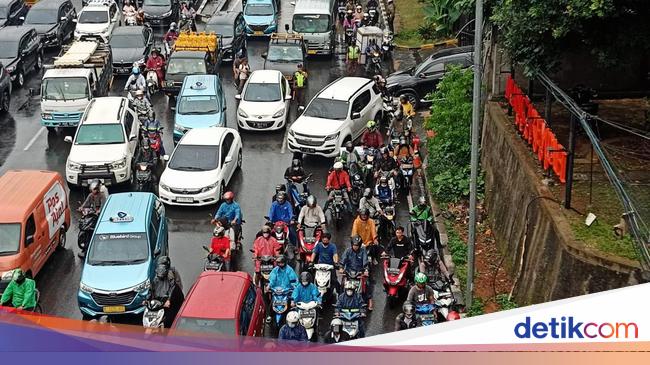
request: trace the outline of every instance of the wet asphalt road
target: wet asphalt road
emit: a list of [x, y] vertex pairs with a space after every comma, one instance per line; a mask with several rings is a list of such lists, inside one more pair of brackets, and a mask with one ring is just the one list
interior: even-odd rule
[[[73, 130], [60, 130], [56, 133], [50, 133], [39, 125], [40, 108], [38, 96], [28, 98], [28, 88], [40, 89], [41, 73], [30, 73], [25, 87], [13, 89], [10, 113], [0, 116], [0, 175], [9, 169], [43, 169], [56, 171], [63, 175], [70, 146], [63, 141], [64, 135], [73, 134]], [[235, 259], [237, 269], [252, 273], [253, 266], [248, 249], [252, 247], [252, 240], [264, 221], [276, 184], [283, 182], [283, 173], [293, 157], [283, 146], [285, 131], [269, 133], [243, 133], [243, 169], [235, 174], [228, 188], [234, 191], [245, 217], [243, 254]], [[201, 208], [166, 207], [169, 226], [169, 245], [172, 264], [179, 270], [186, 292], [202, 270], [204, 254], [201, 245], [209, 245], [211, 234], [210, 215], [214, 210], [213, 206]], [[78, 250], [76, 243], [78, 214], [73, 213], [72, 227], [69, 231], [67, 249], [56, 252], [36, 278], [37, 285], [42, 294], [41, 304], [46, 314], [73, 318], [81, 318], [76, 299], [83, 262], [76, 256]], [[345, 70], [343, 53], [339, 48], [339, 54], [331, 58], [309, 59], [309, 98], [330, 82], [343, 75]], [[382, 283], [382, 272], [375, 270], [373, 276], [375, 281], [373, 297], [375, 309], [367, 318], [366, 333], [372, 335], [392, 331], [393, 321], [398, 311], [386, 307]], [[324, 187], [328, 169], [332, 163], [331, 159], [308, 157], [304, 160], [306, 172], [312, 173], [315, 182], [311, 184], [311, 190], [322, 205], [326, 197]], [[154, 111], [165, 127], [164, 142], [169, 152], [172, 147], [173, 115], [167, 97], [159, 94], [153, 97]], [[220, 70], [227, 101], [228, 126], [236, 128], [236, 103], [230, 63], [225, 63]], [[263, 65], [262, 53], [266, 50], [267, 40], [248, 39], [248, 55], [252, 70], [261, 69]], [[351, 218], [338, 229], [330, 228], [340, 254], [349, 246]], [[292, 7], [287, 0], [282, 1], [280, 27], [290, 22]], [[84, 191], [71, 191], [70, 196], [71, 208], [76, 209], [84, 198]], [[331, 319], [332, 309], [326, 306], [319, 333], [324, 333]], [[404, 196], [398, 206], [399, 222], [406, 223], [407, 204]], [[123, 95], [124, 78], [115, 78], [111, 95]], [[125, 191], [125, 188], [110, 188], [111, 193]], [[295, 105], [291, 113], [291, 121], [296, 119]], [[54, 56], [59, 51], [48, 51], [47, 58]], [[157, 32], [159, 40], [163, 32], [160, 28]]]

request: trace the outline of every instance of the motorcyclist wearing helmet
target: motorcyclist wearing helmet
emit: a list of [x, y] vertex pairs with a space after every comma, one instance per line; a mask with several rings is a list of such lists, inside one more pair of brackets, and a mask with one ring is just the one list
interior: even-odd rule
[[137, 89], [142, 91], [146, 90], [146, 79], [142, 74], [139, 65], [135, 64], [134, 65], [131, 70], [131, 74], [127, 80], [126, 85], [125, 83], [124, 91], [128, 91], [133, 84]]
[[301, 160], [296, 158], [292, 160], [291, 166], [286, 169], [284, 174], [284, 178], [293, 182], [294, 183], [302, 183], [306, 176]]
[[169, 29], [165, 34], [163, 38], [163, 41], [167, 43], [167, 44], [175, 42], [179, 35], [177, 24], [173, 21], [170, 25]]
[[405, 94], [401, 94], [399, 98], [400, 100], [400, 108], [401, 112], [399, 118], [401, 120], [404, 116], [409, 117], [415, 117], [416, 114], [415, 109]]
[[363, 20], [363, 11], [362, 6], [358, 4], [355, 8], [354, 19], [359, 21]]
[[[345, 283], [344, 292], [339, 295], [335, 308], [335, 317], [340, 317], [341, 309], [355, 309], [360, 311], [363, 318], [365, 316], [364, 305], [364, 301], [362, 297], [359, 293], [355, 291], [355, 285], [349, 281]], [[363, 321], [360, 317], [359, 321], [358, 337], [362, 339], [365, 335]]]
[[278, 339], [283, 340], [298, 341], [307, 342], [309, 341], [306, 330], [299, 322], [299, 314], [295, 311], [290, 311], [286, 317], [286, 323], [281, 327], [279, 332]]
[[356, 25], [354, 19], [353, 9], [349, 9], [346, 11], [346, 15], [342, 23], [344, 30], [351, 29], [355, 30]]
[[320, 225], [322, 230], [326, 230], [326, 222], [324, 212], [322, 208], [318, 205], [315, 196], [309, 195], [307, 199], [306, 205], [301, 208], [298, 218], [298, 229], [301, 229], [301, 225], [305, 225], [309, 227]]
[[350, 336], [347, 332], [343, 331], [343, 322], [338, 318], [334, 318], [330, 324], [330, 330], [327, 331], [325, 335], [324, 342], [328, 344], [338, 343], [348, 341], [350, 340]]
[[102, 193], [102, 183], [97, 179], [95, 179], [90, 182], [89, 187], [89, 194], [79, 208], [79, 211], [83, 211], [85, 209], [90, 209], [97, 214], [99, 214], [107, 198], [107, 194]]
[[422, 196], [418, 198], [417, 205], [413, 206], [413, 207], [409, 213], [411, 221], [422, 221], [426, 220], [433, 224], [433, 215], [431, 209], [427, 203], [426, 197]]
[[[361, 158], [355, 149], [353, 144], [351, 141], [347, 141], [344, 146], [341, 150], [340, 155], [340, 161], [347, 167], [351, 174], [359, 169], [358, 168]], [[357, 165], [355, 171], [352, 171], [352, 165]]]
[[314, 301], [318, 303], [319, 305], [322, 304], [322, 298], [319, 291], [315, 284], [312, 283], [312, 278], [310, 272], [302, 272], [300, 275], [299, 282], [300, 284], [296, 286], [291, 295], [292, 299], [291, 306], [296, 306], [296, 303], [302, 302], [307, 303]]
[[124, 19], [130, 18], [136, 16], [136, 9], [130, 2], [130, 0], [124, 0], [124, 3], [122, 11]]
[[234, 199], [235, 195], [232, 191], [226, 191], [222, 197], [224, 201], [219, 207], [215, 213], [211, 223], [215, 224], [220, 218], [226, 218], [229, 226], [223, 227], [227, 229], [232, 227], [234, 231], [234, 235], [238, 242], [241, 238], [241, 234], [242, 214], [240, 206]]
[[146, 69], [149, 71], [154, 71], [157, 77], [158, 85], [162, 85], [164, 78], [165, 60], [160, 53], [159, 49], [154, 47], [152, 50], [150, 55], [146, 63]]
[[263, 256], [278, 256], [282, 248], [280, 244], [271, 234], [271, 229], [268, 225], [263, 225], [261, 231], [261, 236], [257, 237], [253, 244], [253, 260], [255, 260], [256, 266], [255, 273], [259, 275], [260, 269], [260, 265], [259, 258]]
[[231, 245], [230, 238], [225, 235], [225, 231], [224, 227], [219, 226], [214, 228], [213, 233], [213, 237], [211, 241], [211, 253], [215, 253], [222, 257], [224, 262], [224, 266], [226, 271], [230, 271], [230, 267]]
[[166, 266], [161, 264], [156, 267], [154, 280], [152, 281], [150, 299], [156, 299], [161, 301], [165, 310], [165, 328], [170, 328], [184, 300], [184, 296], [181, 289], [176, 284], [175, 278], [169, 274], [169, 270]]
[[26, 277], [21, 268], [17, 268], [13, 272], [11, 280], [2, 294], [0, 301], [0, 305], [13, 307], [21, 310], [30, 311], [34, 311], [37, 304], [36, 301], [36, 285], [34, 280]]
[[375, 193], [379, 201], [383, 204], [390, 205], [393, 201], [394, 195], [393, 197], [393, 192], [388, 183], [388, 178], [385, 176], [380, 176], [378, 183], [375, 188]]
[[402, 311], [395, 319], [394, 331], [399, 331], [419, 327], [421, 326], [421, 321], [419, 317], [415, 313], [415, 309], [414, 304], [408, 301], [405, 301], [402, 307]]
[[381, 159], [376, 160], [375, 167], [375, 177], [377, 178], [381, 175], [388, 175], [397, 176], [398, 163], [390, 154], [389, 148], [385, 147], [381, 150]]
[[164, 265], [168, 270], [169, 275], [175, 280], [176, 284], [182, 292], [183, 289], [181, 277], [179, 273], [176, 268], [171, 265], [171, 261], [169, 257], [167, 256], [159, 256], [156, 261], [156, 265]]
[[[341, 275], [348, 271], [364, 272], [367, 277], [369, 272], [368, 267], [369, 262], [366, 248], [362, 245], [362, 239], [358, 236], [353, 236], [351, 240], [351, 246], [347, 248], [342, 256], [341, 263], [339, 271]], [[372, 310], [373, 306], [372, 297], [372, 282], [368, 276], [366, 282], [366, 298], [368, 301], [368, 309]]]
[[187, 2], [183, 1], [181, 4], [180, 8], [181, 22], [180, 28], [182, 28], [189, 22], [190, 26], [190, 30], [195, 31], [195, 25], [193, 21], [195, 17], [196, 13], [196, 11], [190, 6], [188, 6]]
[[149, 120], [154, 120], [154, 114], [153, 109], [149, 101], [145, 96], [145, 92], [138, 88], [135, 92], [135, 97], [132, 102], [132, 105], [137, 114], [140, 121], [144, 124]]
[[276, 260], [276, 265], [273, 269], [270, 274], [269, 279], [268, 289], [272, 289], [281, 288], [285, 290], [294, 289], [297, 285], [299, 280], [295, 272], [291, 267], [287, 265], [287, 261], [284, 255], [279, 255]]
[[438, 275], [448, 279], [451, 276], [443, 260], [441, 260], [437, 250], [433, 249], [428, 249], [420, 259], [419, 270], [421, 272], [426, 273], [429, 277], [433, 277], [434, 275]]
[[433, 289], [427, 284], [428, 280], [427, 275], [419, 271], [415, 276], [415, 285], [411, 287], [408, 293], [406, 300], [416, 305], [429, 304], [434, 304], [435, 300], [435, 293]]
[[339, 258], [336, 245], [331, 242], [331, 234], [328, 232], [324, 232], [321, 236], [321, 240], [316, 244], [312, 253], [312, 262], [315, 264], [326, 264], [334, 266], [330, 272], [330, 278], [332, 286], [339, 294], [340, 293], [340, 289], [338, 285], [338, 281], [335, 268], [339, 262]]
[[329, 193], [329, 197], [328, 202], [325, 209], [327, 209], [330, 203], [334, 198], [336, 189], [342, 191], [344, 202], [345, 200], [346, 208], [350, 213], [352, 211], [352, 207], [350, 202], [348, 193], [352, 190], [352, 186], [349, 175], [343, 168], [343, 162], [338, 161], [333, 164], [333, 170], [329, 173], [326, 184], [326, 189]]
[[273, 202], [269, 210], [268, 216], [271, 223], [275, 223], [279, 221], [285, 222], [289, 227], [289, 239], [291, 244], [295, 246], [296, 242], [296, 234], [294, 224], [294, 218], [293, 207], [291, 203], [287, 200], [287, 194], [283, 192], [278, 192], [275, 203]]
[[383, 144], [383, 137], [376, 122], [371, 120], [366, 123], [366, 129], [363, 134], [361, 138], [361, 142], [364, 147], [371, 147], [377, 149]]
[[369, 188], [364, 188], [363, 196], [360, 200], [359, 205], [359, 209], [361, 210], [365, 209], [369, 211], [369, 216], [374, 219], [379, 217], [378, 216], [384, 213], [380, 205], [380, 201], [374, 196], [373, 189]]
[[369, 219], [369, 211], [365, 209], [360, 209], [357, 218], [354, 220], [351, 235], [352, 237], [359, 236], [369, 256], [375, 259], [378, 257], [378, 242], [377, 229], [374, 220]]

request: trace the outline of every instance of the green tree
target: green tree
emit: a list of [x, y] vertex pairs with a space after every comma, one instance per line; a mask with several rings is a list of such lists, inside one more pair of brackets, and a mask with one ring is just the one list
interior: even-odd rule
[[[422, 35], [429, 38], [450, 36], [454, 26], [461, 16], [471, 10], [475, 0], [425, 0], [425, 5], [424, 9], [425, 17], [425, 23], [419, 30]], [[434, 33], [432, 34], [424, 34], [426, 33]]]

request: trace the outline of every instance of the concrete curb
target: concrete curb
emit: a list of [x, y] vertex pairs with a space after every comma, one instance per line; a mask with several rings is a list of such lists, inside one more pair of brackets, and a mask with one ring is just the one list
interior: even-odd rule
[[395, 44], [395, 48], [397, 49], [406, 50], [421, 50], [432, 49], [437, 47], [455, 45], [453, 46], [458, 45], [458, 40], [456, 39], [449, 39], [447, 40], [435, 43], [425, 44], [415, 47], [410, 47], [397, 44]]

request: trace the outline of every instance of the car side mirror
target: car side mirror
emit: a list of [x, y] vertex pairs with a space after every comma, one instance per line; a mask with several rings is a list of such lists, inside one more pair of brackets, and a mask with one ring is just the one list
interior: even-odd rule
[[235, 97], [236, 100], [241, 100], [241, 94], [236, 94]]
[[170, 157], [170, 156], [166, 154], [162, 156], [162, 159], [165, 161], [169, 161]]
[[418, 77], [423, 79], [427, 77], [426, 76], [424, 73], [420, 73], [419, 75], [418, 73]]
[[160, 248], [156, 248], [154, 251], [154, 256], [156, 256], [156, 257], [160, 255], [161, 254], [161, 250]]
[[25, 16], [21, 16], [20, 15], [19, 20], [24, 21], [25, 20]]
[[290, 5], [295, 6], [296, 4], [296, 2], [295, 1], [291, 1], [290, 4]]
[[268, 54], [269, 53], [265, 52], [261, 54], [261, 57], [265, 59], [267, 58]]
[[354, 112], [353, 114], [352, 112], [352, 119], [359, 119], [361, 116], [362, 115], [358, 112]]
[[228, 163], [232, 162], [232, 157], [230, 156], [226, 156], [224, 160], [224, 164], [228, 164]]
[[286, 95], [285, 100], [292, 100], [292, 96], [290, 95]]
[[298, 108], [298, 112], [302, 113], [303, 111], [304, 113], [305, 107], [303, 106], [299, 106]]
[[137, 135], [132, 135], [129, 137], [129, 141], [133, 141], [137, 139]]
[[67, 19], [68, 18], [64, 16], [60, 18], [60, 21], [66, 21]]
[[78, 21], [78, 20], [79, 19], [75, 18], [71, 20], [75, 23], [79, 22]]
[[68, 143], [72, 143], [73, 139], [72, 136], [65, 136], [64, 139], [64, 141]]
[[26, 241], [25, 244], [28, 245], [32, 244], [34, 241], [34, 235], [31, 235], [26, 237]]

